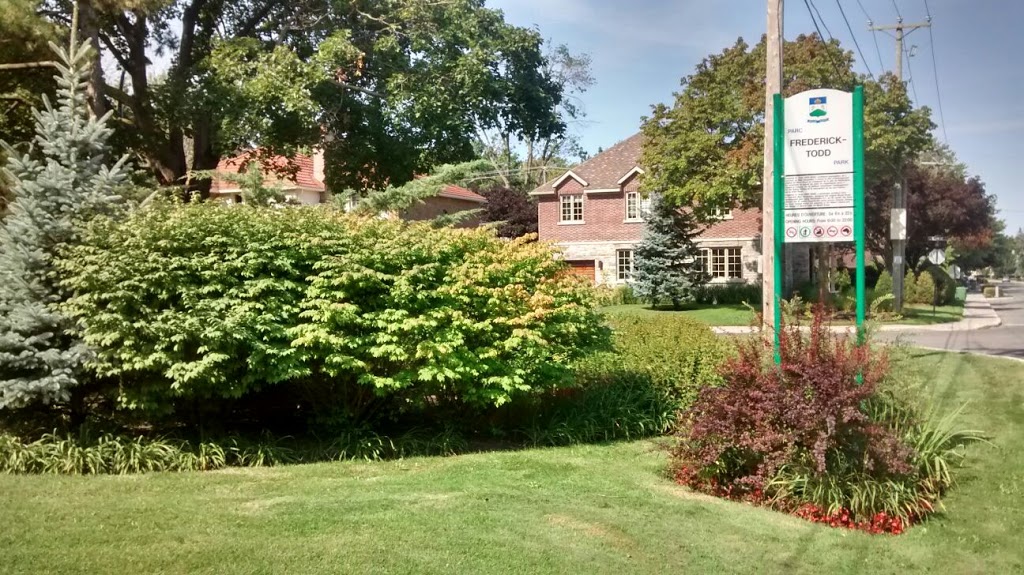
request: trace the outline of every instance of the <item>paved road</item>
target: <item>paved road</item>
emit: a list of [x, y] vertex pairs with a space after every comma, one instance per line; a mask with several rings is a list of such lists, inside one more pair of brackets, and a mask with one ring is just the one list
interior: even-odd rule
[[919, 346], [958, 351], [1024, 359], [1024, 283], [1015, 282], [1002, 284], [1004, 298], [989, 300], [1002, 321], [1002, 326], [972, 331], [934, 332], [908, 332], [897, 335], [893, 333], [888, 339], [899, 339]]

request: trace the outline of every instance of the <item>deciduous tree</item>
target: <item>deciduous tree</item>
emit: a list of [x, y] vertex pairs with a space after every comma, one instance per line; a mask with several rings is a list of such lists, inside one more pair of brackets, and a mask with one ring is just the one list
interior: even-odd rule
[[[741, 39], [721, 53], [711, 55], [699, 64], [693, 74], [686, 76], [672, 106], [656, 105], [642, 126], [645, 139], [643, 164], [649, 168], [646, 184], [653, 190], [663, 190], [668, 200], [679, 205], [696, 206], [699, 216], [714, 208], [731, 206], [735, 202], [747, 206], [759, 206], [761, 197], [763, 164], [765, 43], [764, 38], [752, 48]], [[877, 82], [856, 75], [852, 70], [853, 56], [834, 41], [826, 43], [814, 35], [802, 36], [784, 46], [786, 76], [783, 80], [783, 95], [787, 96], [812, 88], [832, 88], [849, 91], [858, 83], [865, 85], [865, 134], [869, 185], [883, 185], [887, 177], [890, 181], [904, 161], [912, 158], [928, 145], [931, 126], [928, 108], [913, 109], [906, 95], [904, 86], [891, 75], [882, 76]], [[869, 220], [869, 224], [881, 230], [883, 222]], [[888, 231], [888, 212], [883, 226]]]
[[[80, 0], [91, 16], [83, 19], [83, 34], [95, 40], [118, 69], [113, 79], [95, 70], [89, 83], [100, 105], [115, 109], [129, 144], [164, 184], [181, 185], [188, 170], [212, 170], [222, 155], [252, 145], [287, 156], [298, 147], [322, 143], [326, 149], [328, 185], [335, 189], [368, 189], [400, 184], [440, 164], [473, 158], [476, 129], [503, 126], [508, 133], [539, 139], [560, 135], [566, 127], [556, 111], [563, 98], [562, 87], [552, 79], [537, 31], [506, 24], [500, 12], [485, 8], [482, 0], [386, 0], [378, 2], [355, 0], [244, 0], [229, 3], [218, 0]], [[46, 14], [56, 22], [68, 22], [69, 0], [47, 0]], [[155, 54], [171, 54], [171, 66], [163, 75], [151, 65]]]
[[503, 187], [498, 187], [480, 192], [488, 201], [484, 208], [483, 215], [483, 222], [500, 222], [497, 232], [499, 236], [509, 238], [517, 238], [538, 231], [538, 212], [537, 204], [525, 193], [521, 191]]

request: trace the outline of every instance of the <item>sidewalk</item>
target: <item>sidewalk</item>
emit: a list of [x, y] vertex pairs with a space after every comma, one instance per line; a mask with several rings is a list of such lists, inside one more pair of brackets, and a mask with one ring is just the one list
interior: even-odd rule
[[[972, 331], [1000, 326], [1002, 322], [986, 298], [981, 294], [968, 294], [965, 302], [963, 318], [956, 322], [925, 325], [895, 324], [873, 324], [869, 322], [870, 329], [877, 332], [951, 332]], [[760, 328], [753, 326], [712, 326], [714, 333], [725, 335], [739, 335], [757, 333]], [[855, 327], [850, 325], [832, 326], [832, 331], [839, 333], [855, 333]]]

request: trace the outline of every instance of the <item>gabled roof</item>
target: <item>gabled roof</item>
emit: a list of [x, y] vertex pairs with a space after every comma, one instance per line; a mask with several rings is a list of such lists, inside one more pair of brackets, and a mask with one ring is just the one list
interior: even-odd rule
[[483, 204], [487, 202], [486, 198], [466, 188], [454, 185], [448, 185], [437, 195], [440, 197], [445, 197], [453, 199], [464, 200]]
[[585, 182], [585, 189], [602, 190], [616, 189], [620, 187], [622, 179], [639, 166], [642, 151], [643, 137], [640, 132], [607, 149], [568, 171], [561, 173], [556, 177], [534, 190], [532, 194], [549, 194], [553, 192], [553, 188], [562, 182], [569, 175]]

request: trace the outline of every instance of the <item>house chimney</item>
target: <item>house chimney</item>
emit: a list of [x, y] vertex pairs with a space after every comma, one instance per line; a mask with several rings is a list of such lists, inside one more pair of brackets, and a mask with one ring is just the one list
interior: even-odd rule
[[313, 170], [313, 178], [320, 183], [324, 183], [325, 179], [325, 162], [323, 148], [315, 148], [312, 156]]

